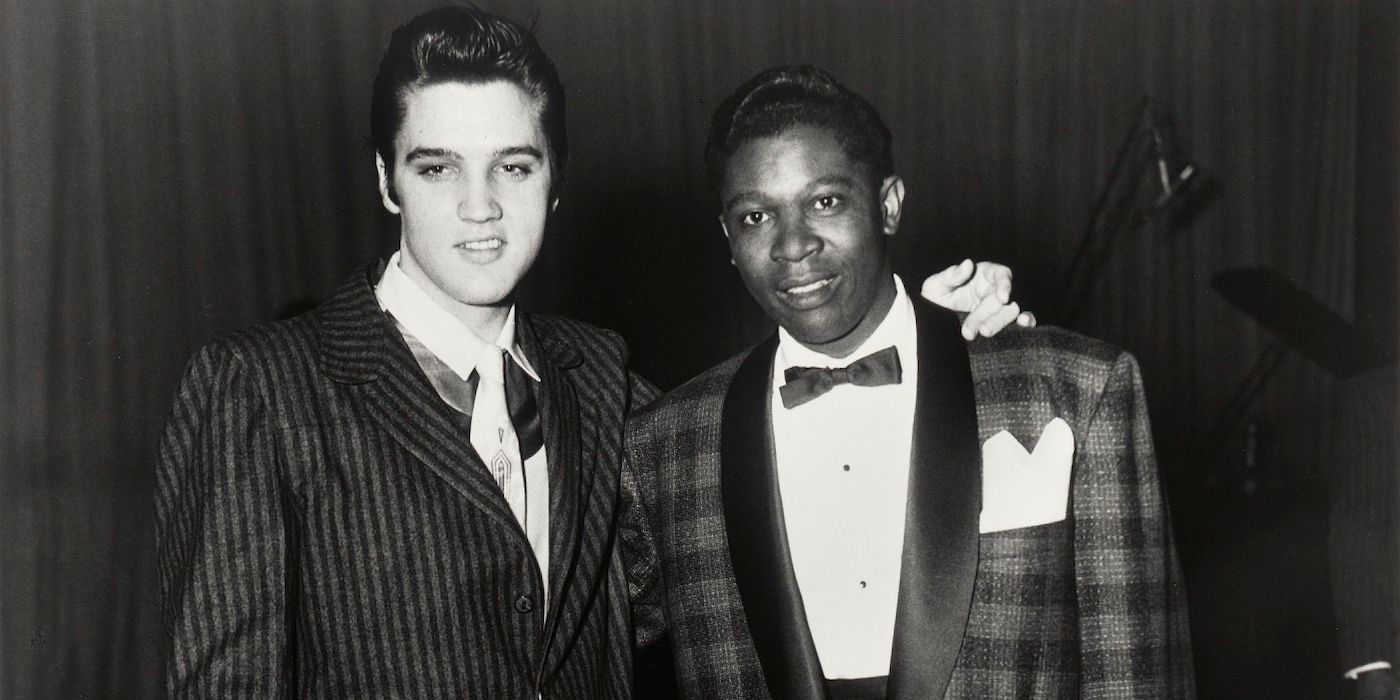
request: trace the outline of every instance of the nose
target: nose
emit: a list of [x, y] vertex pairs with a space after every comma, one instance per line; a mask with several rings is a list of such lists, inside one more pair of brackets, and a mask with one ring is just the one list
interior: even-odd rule
[[457, 215], [462, 221], [474, 223], [484, 223], [500, 219], [502, 215], [502, 210], [490, 186], [486, 182], [476, 181], [466, 183], [457, 205]]
[[822, 249], [822, 241], [811, 229], [806, 222], [800, 219], [780, 225], [773, 243], [771, 251], [771, 257], [774, 261], [787, 262], [798, 262]]

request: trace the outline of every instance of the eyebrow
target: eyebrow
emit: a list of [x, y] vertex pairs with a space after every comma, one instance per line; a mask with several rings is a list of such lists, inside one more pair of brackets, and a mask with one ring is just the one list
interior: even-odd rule
[[405, 156], [405, 162], [410, 162], [417, 159], [430, 158], [445, 158], [455, 160], [462, 160], [462, 156], [454, 151], [442, 148], [432, 148], [420, 147], [410, 150]]
[[[443, 158], [460, 161], [465, 159], [458, 153], [450, 149], [426, 147], [419, 147], [411, 150], [405, 155], [405, 162], [411, 162], [418, 159]], [[532, 146], [521, 145], [502, 148], [493, 153], [493, 157], [500, 157], [520, 155], [532, 157], [538, 160], [543, 160], [543, 155], [540, 150]]]
[[855, 187], [855, 182], [852, 178], [842, 175], [826, 175], [817, 179], [813, 184], [822, 185], [838, 185], [848, 187]]
[[[819, 177], [812, 182], [812, 186], [843, 186], [849, 188], [854, 188], [856, 182], [848, 176], [831, 174]], [[735, 194], [723, 203], [723, 210], [728, 211], [741, 201], [748, 198], [762, 199], [764, 194], [755, 190], [746, 190]]]
[[494, 154], [495, 157], [522, 155], [532, 157], [538, 160], [543, 160], [543, 155], [541, 151], [533, 146], [525, 145], [507, 147], [497, 150]]
[[743, 191], [735, 194], [724, 203], [723, 210], [728, 211], [734, 207], [740, 201], [746, 199], [755, 199], [760, 197], [759, 192], [750, 190], [751, 191]]

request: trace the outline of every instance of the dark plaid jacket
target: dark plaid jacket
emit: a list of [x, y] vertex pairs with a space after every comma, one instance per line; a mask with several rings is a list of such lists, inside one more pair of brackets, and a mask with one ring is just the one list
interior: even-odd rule
[[201, 350], [189, 364], [161, 448], [157, 479], [158, 546], [163, 609], [170, 646], [167, 668], [168, 691], [178, 697], [491, 698], [618, 698], [630, 696], [631, 632], [623, 569], [614, 541], [623, 417], [633, 403], [651, 399], [651, 389], [633, 382], [625, 368], [625, 346], [615, 334], [563, 319], [521, 313], [517, 330], [525, 352], [542, 376], [539, 399], [550, 471], [549, 611], [532, 550], [498, 488], [373, 295], [368, 274], [361, 273], [310, 314], [236, 334]]
[[[1184, 592], [1156, 467], [1139, 374], [1133, 357], [1107, 345], [1059, 329], [1013, 330], [967, 345], [961, 340], [955, 315], [915, 300], [919, 339], [918, 390], [907, 521], [890, 682], [891, 698], [1184, 698], [1194, 694]], [[669, 625], [682, 695], [691, 698], [822, 698], [822, 676], [787, 553], [773, 465], [769, 400], [776, 336], [683, 385], [628, 420], [626, 485], [649, 517], [637, 521], [660, 555], [662, 580], [640, 566], [633, 567], [644, 639]], [[1065, 522], [979, 535], [981, 443], [1003, 429], [1029, 448], [1055, 416], [1069, 422], [1075, 438], [1070, 514]]]

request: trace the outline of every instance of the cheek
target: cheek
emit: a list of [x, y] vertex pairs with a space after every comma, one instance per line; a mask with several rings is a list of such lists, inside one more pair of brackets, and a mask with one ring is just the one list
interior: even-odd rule
[[549, 201], [547, 184], [510, 188], [499, 193], [497, 197], [498, 201], [506, 211], [512, 213], [514, 217], [522, 221], [543, 221], [549, 213]]
[[758, 234], [751, 233], [741, 236], [732, 236], [728, 239], [731, 258], [741, 273], [746, 277], [756, 277], [762, 275], [770, 262], [770, 243], [766, 238]]
[[411, 221], [426, 222], [456, 216], [456, 201], [449, 188], [443, 187], [436, 188], [417, 186], [404, 187], [400, 186], [394, 189], [401, 209], [401, 216]]
[[765, 279], [766, 271], [763, 265], [752, 256], [741, 252], [734, 252], [733, 259], [737, 270], [740, 276], [749, 287], [755, 290], [761, 286], [760, 282]]
[[511, 247], [511, 256], [523, 264], [532, 265], [543, 245], [548, 218], [548, 201], [547, 192], [521, 188], [522, 191], [511, 192], [497, 199], [504, 212], [504, 219], [500, 222], [504, 232], [517, 244]]

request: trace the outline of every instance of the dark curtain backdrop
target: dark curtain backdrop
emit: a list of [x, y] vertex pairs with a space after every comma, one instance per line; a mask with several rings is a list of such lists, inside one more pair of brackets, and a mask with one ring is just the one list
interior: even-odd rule
[[[908, 185], [908, 218], [895, 246], [899, 270], [918, 276], [967, 256], [1003, 261], [1017, 270], [1018, 294], [1031, 309], [1048, 309], [1142, 96], [1164, 105], [1184, 152], [1219, 185], [1220, 195], [1186, 229], [1127, 237], [1104, 271], [1079, 329], [1127, 347], [1143, 362], [1159, 450], [1172, 473], [1201, 473], [1188, 457], [1272, 337], [1211, 291], [1210, 275], [1240, 265], [1273, 267], [1345, 317], [1352, 306], [1357, 12], [1352, 2], [1110, 1], [693, 2], [525, 0], [484, 4], [537, 25], [566, 82], [574, 150], [563, 205], [528, 291], [533, 303], [617, 328], [630, 339], [638, 369], [670, 386], [767, 331], [731, 270], [702, 173], [701, 148], [710, 111], [739, 81], [770, 64], [812, 61], [871, 98], [896, 132], [897, 161]], [[0, 695], [8, 698], [149, 697], [158, 693], [160, 640], [150, 496], [154, 448], [182, 365], [194, 348], [227, 331], [304, 307], [395, 241], [394, 223], [378, 207], [367, 127], [370, 80], [391, 28], [431, 2], [314, 2], [299, 0], [0, 0], [0, 519]], [[1260, 446], [1276, 475], [1306, 485], [1324, 482], [1334, 383], [1309, 361], [1289, 357], [1252, 411]]]

